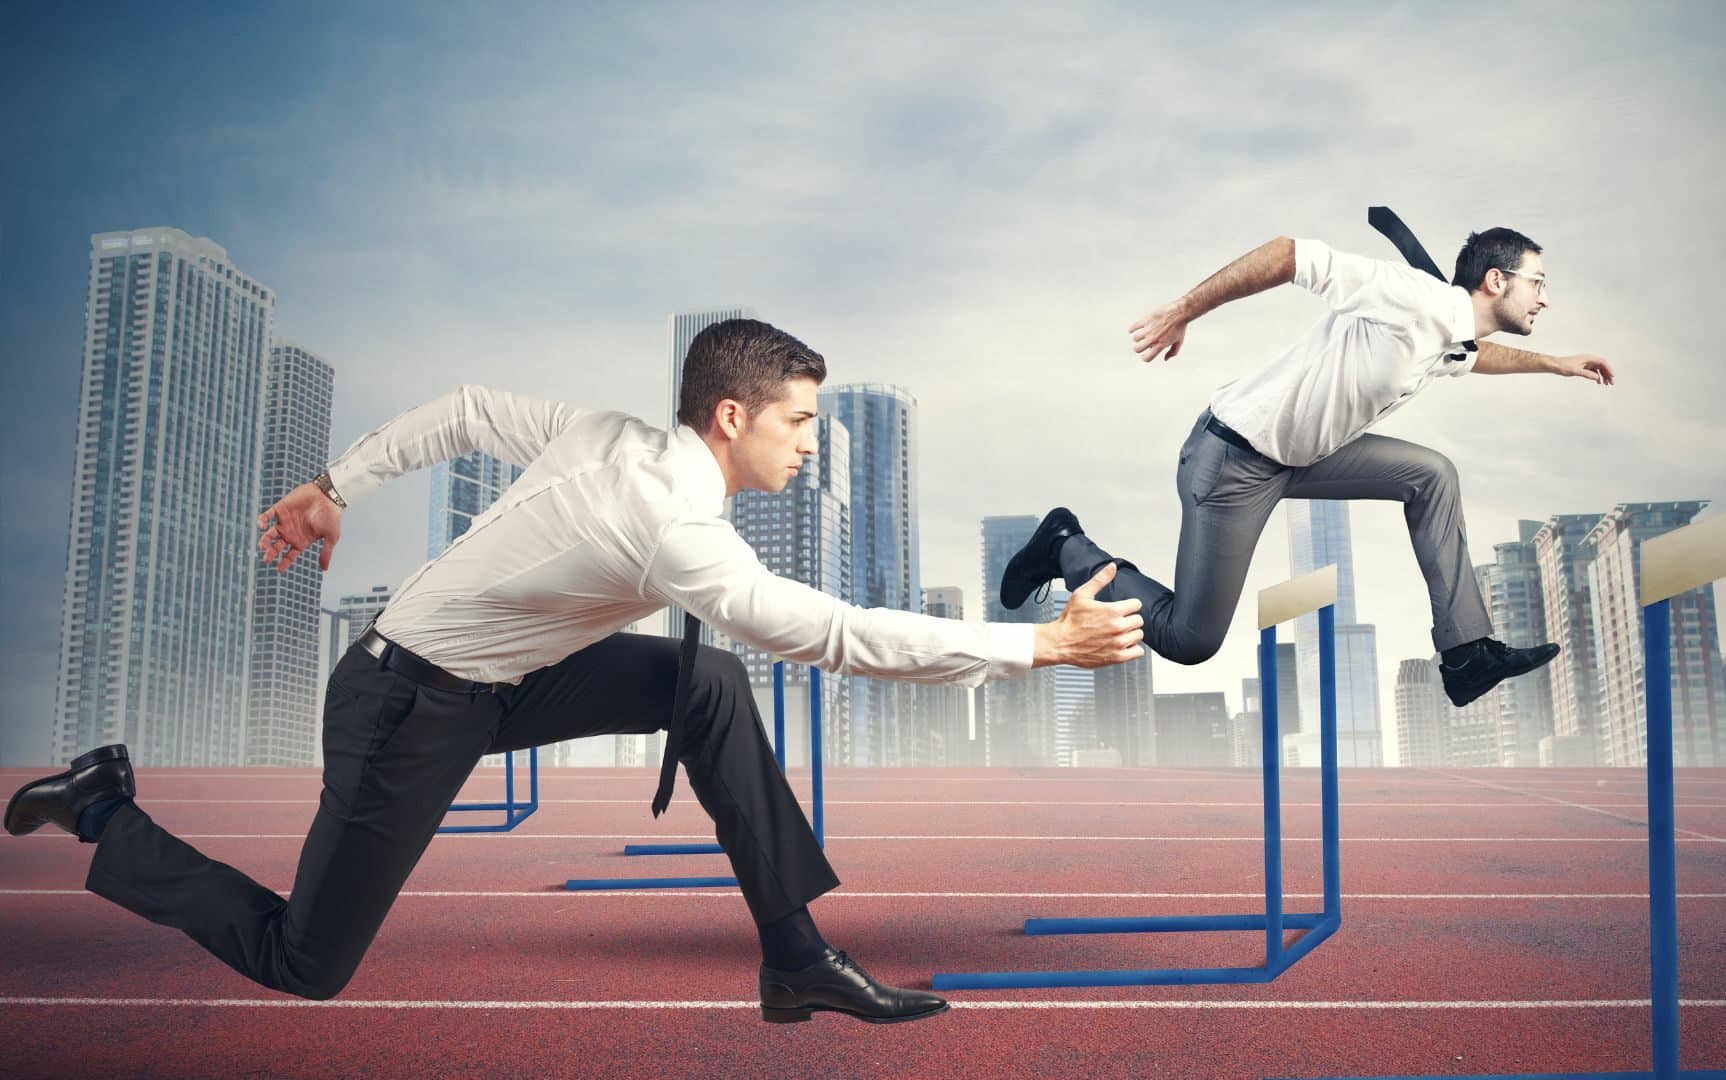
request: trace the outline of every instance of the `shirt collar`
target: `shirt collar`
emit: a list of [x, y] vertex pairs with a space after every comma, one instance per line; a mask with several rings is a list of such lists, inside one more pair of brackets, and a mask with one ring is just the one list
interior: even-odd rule
[[667, 442], [667, 459], [678, 484], [679, 491], [696, 510], [718, 516], [723, 515], [726, 489], [725, 478], [711, 450], [697, 432], [688, 425], [678, 425], [669, 434]]
[[1458, 344], [1474, 340], [1476, 336], [1474, 312], [1469, 292], [1460, 286], [1451, 286], [1454, 298], [1454, 304], [1449, 344]]

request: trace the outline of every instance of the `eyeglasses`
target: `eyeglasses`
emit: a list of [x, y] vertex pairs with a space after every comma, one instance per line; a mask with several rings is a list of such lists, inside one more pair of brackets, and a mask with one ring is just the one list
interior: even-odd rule
[[1547, 288], [1547, 279], [1544, 273], [1538, 274], [1531, 274], [1513, 270], [1507, 270], [1500, 268], [1501, 273], [1529, 278], [1535, 281], [1537, 286], [1537, 295], [1545, 295]]

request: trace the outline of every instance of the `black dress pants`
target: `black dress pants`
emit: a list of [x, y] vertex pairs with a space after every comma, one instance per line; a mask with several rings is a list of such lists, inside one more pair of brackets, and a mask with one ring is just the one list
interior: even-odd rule
[[[307, 998], [328, 999], [345, 987], [455, 797], [482, 755], [592, 735], [651, 732], [666, 727], [672, 706], [679, 642], [668, 638], [618, 633], [498, 693], [458, 693], [422, 686], [387, 668], [356, 645], [331, 673], [324, 713], [324, 784], [320, 804], [300, 856], [292, 893], [286, 900], [230, 866], [209, 859], [128, 804], [115, 813], [95, 850], [86, 888], [152, 921], [181, 930], [234, 969], [263, 985]], [[782, 917], [837, 886], [837, 880], [772, 753], [742, 661], [727, 651], [703, 647], [697, 654], [681, 758], [696, 796], [712, 819], [754, 919], [761, 924]]]

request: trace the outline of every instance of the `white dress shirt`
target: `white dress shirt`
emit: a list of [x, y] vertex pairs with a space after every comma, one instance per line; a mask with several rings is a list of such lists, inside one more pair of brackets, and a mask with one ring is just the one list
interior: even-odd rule
[[1337, 251], [1314, 239], [1295, 239], [1295, 283], [1324, 298], [1332, 310], [1303, 339], [1261, 370], [1219, 388], [1209, 401], [1212, 415], [1246, 438], [1262, 454], [1287, 466], [1308, 466], [1335, 451], [1407, 401], [1436, 377], [1463, 375], [1473, 368], [1477, 354], [1460, 346], [1475, 337], [1474, 316], [1468, 292], [1412, 267]]
[[334, 487], [349, 503], [396, 476], [476, 450], [526, 467], [525, 473], [444, 552], [403, 583], [376, 624], [382, 635], [457, 676], [486, 682], [515, 682], [673, 603], [757, 649], [832, 672], [976, 686], [986, 679], [1022, 674], [1032, 663], [1034, 628], [1031, 624], [978, 624], [886, 609], [862, 609], [770, 572], [722, 515], [727, 488], [717, 461], [703, 440], [686, 425], [667, 433], [630, 416], [467, 386], [402, 415], [361, 438], [328, 468]]

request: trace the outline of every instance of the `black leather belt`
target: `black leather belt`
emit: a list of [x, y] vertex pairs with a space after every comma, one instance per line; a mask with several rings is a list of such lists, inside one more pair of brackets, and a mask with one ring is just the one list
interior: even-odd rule
[[423, 686], [459, 693], [495, 693], [508, 684], [479, 682], [458, 677], [390, 641], [373, 628], [368, 628], [357, 641], [358, 646], [381, 661], [383, 666]]
[[1238, 448], [1254, 453], [1259, 453], [1246, 438], [1224, 424], [1213, 416], [1207, 421], [1206, 430]]

